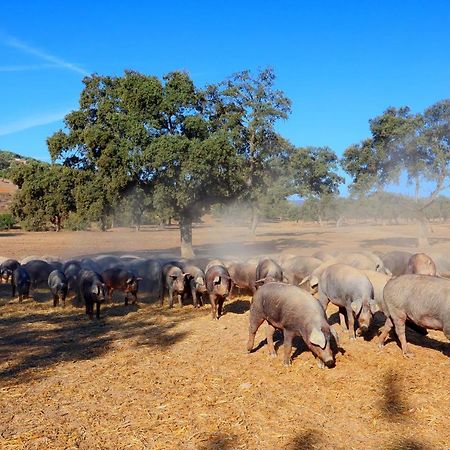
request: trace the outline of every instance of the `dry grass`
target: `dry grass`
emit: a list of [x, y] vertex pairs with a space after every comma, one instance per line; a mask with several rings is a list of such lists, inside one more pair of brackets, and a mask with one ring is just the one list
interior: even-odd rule
[[[338, 353], [335, 369], [317, 369], [313, 356], [298, 341], [291, 368], [283, 367], [281, 357], [270, 359], [264, 344], [264, 326], [258, 332], [256, 343], [262, 342], [261, 347], [251, 355], [245, 352], [248, 322], [248, 297], [238, 297], [226, 303], [226, 314], [217, 322], [211, 321], [208, 306], [196, 311], [191, 305], [171, 310], [143, 302], [134, 307], [115, 303], [104, 308], [101, 321], [88, 322], [82, 309], [71, 307], [52, 309], [48, 292], [41, 290], [34, 301], [10, 302], [8, 288], [0, 287], [0, 328], [0, 448], [5, 449], [269, 449], [275, 448], [296, 449], [442, 449], [450, 447], [450, 346], [441, 332], [430, 332], [426, 338], [410, 331], [408, 338], [416, 355], [415, 359], [404, 359], [395, 341], [389, 342], [384, 350], [378, 350], [376, 340], [352, 342], [341, 332], [343, 352]], [[412, 227], [369, 227], [357, 230], [307, 229], [298, 234], [298, 227], [283, 224], [264, 227], [255, 241], [250, 241], [244, 229], [226, 230], [229, 246], [221, 244], [225, 231], [207, 227], [195, 231], [199, 253], [244, 251], [249, 255], [271, 251], [309, 254], [320, 248], [366, 248], [385, 250], [394, 246], [408, 249], [414, 232]], [[177, 244], [179, 234], [170, 230], [137, 234], [124, 231], [113, 233], [12, 234], [2, 239], [4, 256], [49, 253], [60, 255], [92, 253], [94, 239], [97, 253], [108, 251], [170, 253]], [[450, 250], [450, 231], [444, 228], [435, 230], [438, 251]], [[336, 318], [335, 310], [329, 309], [333, 323]], [[79, 242], [79, 247], [70, 247], [71, 242]], [[401, 235], [400, 244], [393, 241]]]

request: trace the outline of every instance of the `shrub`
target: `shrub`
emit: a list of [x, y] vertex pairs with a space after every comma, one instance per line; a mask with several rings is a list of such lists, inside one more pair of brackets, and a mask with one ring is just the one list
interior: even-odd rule
[[15, 222], [15, 221], [12, 214], [0, 214], [0, 230], [8, 230], [12, 228], [14, 226]]

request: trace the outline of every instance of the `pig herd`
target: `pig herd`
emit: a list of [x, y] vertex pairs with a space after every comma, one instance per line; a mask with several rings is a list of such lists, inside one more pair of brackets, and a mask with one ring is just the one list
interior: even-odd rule
[[52, 294], [54, 306], [65, 305], [67, 295], [71, 291], [79, 304], [84, 304], [89, 318], [100, 317], [100, 304], [111, 300], [114, 290], [123, 292], [125, 304], [137, 302], [139, 289], [144, 290], [163, 304], [167, 297], [169, 308], [173, 307], [174, 299], [180, 306], [191, 301], [194, 307], [201, 307], [207, 299], [211, 306], [212, 319], [219, 319], [222, 314], [225, 300], [238, 293], [246, 293], [252, 296], [249, 318], [249, 333], [247, 351], [253, 351], [256, 332], [264, 321], [267, 325], [266, 336], [270, 356], [276, 355], [273, 336], [277, 328], [283, 332], [284, 364], [290, 364], [293, 338], [299, 335], [316, 358], [319, 367], [332, 367], [335, 363], [335, 353], [339, 346], [339, 338], [334, 328], [330, 327], [326, 312], [329, 302], [338, 308], [341, 328], [352, 339], [365, 334], [371, 325], [375, 314], [384, 314], [386, 319], [378, 337], [381, 348], [393, 327], [405, 356], [412, 356], [406, 340], [405, 325], [425, 334], [427, 329], [442, 330], [450, 340], [450, 257], [445, 254], [410, 253], [402, 251], [394, 251], [384, 254], [365, 251], [332, 254], [321, 251], [312, 256], [286, 255], [254, 258], [246, 261], [227, 260], [151, 258], [145, 259], [130, 255], [105, 255], [89, 258], [70, 259], [64, 262], [52, 257], [29, 257], [20, 261], [3, 258], [0, 268], [2, 282], [11, 284], [12, 296], [18, 295], [19, 302], [28, 297], [31, 289], [46, 285]]

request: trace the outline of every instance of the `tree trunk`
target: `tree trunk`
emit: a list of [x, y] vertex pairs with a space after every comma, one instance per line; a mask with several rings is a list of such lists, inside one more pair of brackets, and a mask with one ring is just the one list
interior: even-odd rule
[[181, 216], [180, 219], [180, 227], [181, 249], [181, 257], [191, 257], [195, 256], [192, 245], [192, 221], [191, 217]]
[[417, 219], [418, 223], [418, 250], [426, 250], [429, 246], [429, 240], [428, 240], [430, 229], [430, 225], [428, 220], [426, 216], [423, 211], [418, 211]]
[[259, 214], [258, 206], [254, 205], [252, 207], [252, 214], [250, 227], [251, 233], [254, 237], [256, 234], [256, 229], [258, 224]]
[[57, 215], [55, 217], [55, 231], [58, 232], [60, 231], [61, 227], [61, 216]]

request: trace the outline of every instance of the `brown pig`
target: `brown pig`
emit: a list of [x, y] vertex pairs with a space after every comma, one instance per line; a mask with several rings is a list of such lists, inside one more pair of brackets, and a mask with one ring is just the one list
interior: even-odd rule
[[207, 289], [211, 305], [212, 319], [219, 319], [222, 314], [223, 303], [230, 293], [231, 285], [231, 278], [228, 271], [224, 265], [211, 265], [207, 270], [205, 276]]
[[275, 329], [282, 329], [284, 336], [284, 364], [289, 365], [291, 361], [292, 339], [296, 336], [301, 336], [307, 346], [315, 356], [319, 368], [334, 366], [335, 361], [330, 342], [332, 333], [337, 344], [338, 340], [334, 331], [329, 326], [324, 309], [311, 295], [299, 287], [277, 282], [271, 282], [262, 286], [254, 295], [250, 310], [249, 336], [246, 351], [251, 352], [253, 348], [255, 336], [258, 329], [263, 322], [267, 321], [267, 339], [269, 352], [272, 356], [276, 356], [273, 341], [273, 336]]
[[408, 347], [405, 332], [405, 323], [407, 319], [421, 327], [443, 331], [445, 336], [450, 340], [450, 280], [443, 278], [412, 274], [405, 274], [389, 281], [384, 289], [383, 304], [383, 310], [387, 317], [386, 322], [379, 337], [379, 346], [383, 347], [390, 330], [394, 327], [401, 344], [403, 355], [407, 357], [413, 356]]
[[425, 275], [436, 276], [436, 266], [433, 260], [429, 256], [424, 253], [416, 253], [410, 257], [406, 271], [407, 274], [420, 274]]

